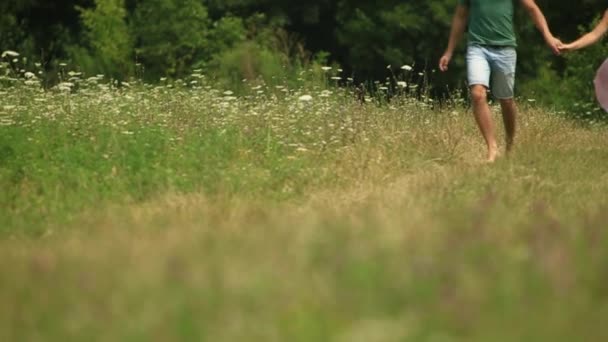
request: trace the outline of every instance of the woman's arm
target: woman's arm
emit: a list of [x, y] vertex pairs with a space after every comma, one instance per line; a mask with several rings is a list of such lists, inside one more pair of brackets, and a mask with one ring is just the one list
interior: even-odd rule
[[567, 44], [563, 46], [562, 50], [569, 51], [581, 49], [593, 44], [600, 40], [608, 30], [608, 11], [606, 11], [603, 18], [600, 23], [596, 26], [594, 30], [586, 34], [579, 39], [574, 42]]

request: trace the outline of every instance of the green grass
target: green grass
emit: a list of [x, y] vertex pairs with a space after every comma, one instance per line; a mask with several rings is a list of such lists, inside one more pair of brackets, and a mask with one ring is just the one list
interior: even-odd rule
[[[136, 86], [114, 91], [92, 80], [72, 94], [20, 86], [0, 90], [0, 334], [2, 341], [607, 341], [608, 293], [608, 197], [608, 130], [603, 127], [580, 127], [540, 108], [523, 106], [516, 154], [491, 165], [482, 164], [483, 146], [470, 112], [464, 107], [433, 109], [433, 105], [402, 96], [389, 103], [360, 105], [343, 89], [321, 97], [321, 90], [263, 88], [262, 94], [236, 98], [209, 87]], [[304, 93], [314, 96], [310, 103], [298, 100]]]

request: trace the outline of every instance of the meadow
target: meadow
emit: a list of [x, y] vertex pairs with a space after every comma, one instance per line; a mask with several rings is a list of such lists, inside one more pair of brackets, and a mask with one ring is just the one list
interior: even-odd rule
[[[0, 104], [0, 341], [608, 341], [608, 199], [608, 128], [602, 125], [581, 125], [521, 98], [521, 124], [515, 153], [492, 164], [483, 163], [483, 143], [464, 100], [438, 105], [430, 99], [410, 96], [416, 90], [404, 85], [390, 101], [380, 92], [360, 103], [349, 88], [245, 84], [242, 94], [215, 87], [200, 73], [178, 82], [149, 85], [136, 82], [116, 88], [101, 76], [85, 78], [73, 72], [65, 82], [44, 91], [31, 73], [23, 79], [1, 78]], [[498, 108], [493, 106], [497, 124], [500, 120]]]

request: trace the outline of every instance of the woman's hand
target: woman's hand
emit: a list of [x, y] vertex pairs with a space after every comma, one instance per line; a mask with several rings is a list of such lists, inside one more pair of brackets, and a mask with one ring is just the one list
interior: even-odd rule
[[570, 52], [576, 50], [572, 47], [574, 46], [570, 43], [571, 44], [562, 44], [559, 48], [559, 49], [562, 53], [566, 52]]

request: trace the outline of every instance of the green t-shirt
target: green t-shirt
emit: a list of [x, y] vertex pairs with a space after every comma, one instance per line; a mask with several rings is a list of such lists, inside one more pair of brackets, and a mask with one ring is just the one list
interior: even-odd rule
[[459, 0], [459, 3], [468, 7], [469, 11], [468, 30], [468, 40], [469, 44], [491, 45], [498, 46], [516, 46], [516, 39], [513, 26], [513, 19], [514, 13], [513, 0]]

